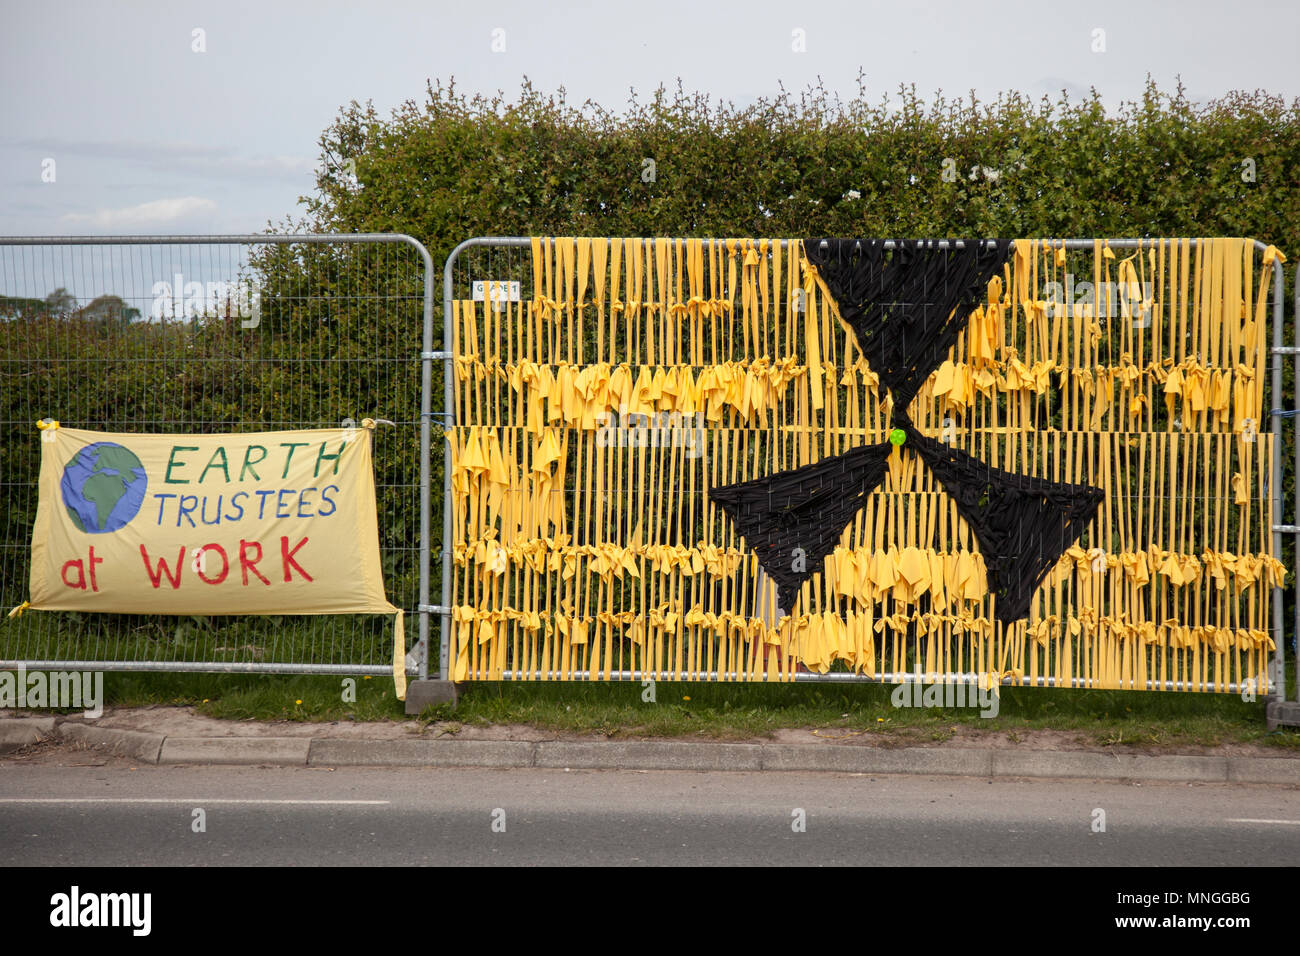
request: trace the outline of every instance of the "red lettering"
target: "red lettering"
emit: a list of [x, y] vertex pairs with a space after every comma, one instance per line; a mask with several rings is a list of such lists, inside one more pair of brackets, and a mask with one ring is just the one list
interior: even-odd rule
[[[251, 570], [254, 575], [265, 584], [269, 586], [271, 582], [259, 572], [256, 567], [257, 562], [261, 560], [263, 555], [261, 543], [257, 542], [252, 542], [241, 539], [239, 555], [243, 583], [246, 587], [249, 582], [248, 572]], [[256, 548], [256, 556], [251, 558], [247, 555]]]
[[[61, 574], [62, 579], [66, 586], [77, 589], [85, 590], [86, 586], [84, 563], [79, 559], [66, 561], [62, 567]], [[68, 572], [70, 567], [75, 567], [78, 576], [76, 582], [68, 580]]]
[[96, 563], [103, 563], [104, 559], [95, 557], [93, 546], [90, 546], [89, 553], [89, 567], [91, 587], [92, 591], [98, 592], [95, 567]]
[[[201, 580], [208, 584], [215, 585], [222, 583], [228, 575], [229, 569], [229, 563], [227, 554], [219, 544], [209, 543], [200, 548], [200, 559], [196, 564], [195, 568]], [[219, 576], [211, 579], [204, 573], [202, 557], [203, 553], [209, 551], [216, 551], [222, 558], [222, 568]]]
[[281, 545], [284, 579], [285, 583], [290, 583], [292, 579], [290, 567], [296, 568], [300, 575], [309, 582], [314, 580], [292, 557], [309, 539], [305, 537], [292, 549], [288, 549], [288, 536], [281, 536]]
[[154, 569], [145, 545], [141, 543], [140, 550], [152, 586], [156, 589], [160, 588], [162, 577], [166, 576], [173, 589], [178, 589], [180, 584], [182, 568], [185, 556], [185, 548], [182, 544], [179, 550], [175, 573], [174, 576], [162, 556], [158, 560], [158, 567]]

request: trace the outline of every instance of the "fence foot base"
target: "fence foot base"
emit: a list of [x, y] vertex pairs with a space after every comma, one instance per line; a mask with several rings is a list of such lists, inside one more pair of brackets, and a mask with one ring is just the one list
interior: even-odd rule
[[1300, 726], [1300, 702], [1290, 701], [1273, 700], [1268, 702], [1266, 709], [1266, 729], [1271, 732], [1281, 725], [1292, 726]]
[[457, 703], [460, 692], [460, 685], [452, 681], [432, 679], [413, 680], [408, 684], [405, 702], [405, 714], [410, 715], [418, 715], [428, 707], [449, 703], [454, 707]]

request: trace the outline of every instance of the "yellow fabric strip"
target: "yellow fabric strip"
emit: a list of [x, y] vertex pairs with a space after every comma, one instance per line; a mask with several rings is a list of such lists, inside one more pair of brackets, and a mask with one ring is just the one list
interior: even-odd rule
[[1097, 522], [1048, 576], [1024, 625], [995, 625], [977, 545], [943, 488], [912, 457], [900, 456], [800, 595], [794, 614], [777, 621], [771, 581], [760, 587], [754, 552], [707, 497], [708, 488], [794, 468], [886, 437], [889, 400], [795, 241], [778, 257], [772, 240], [575, 239], [533, 241], [534, 287], [520, 305], [521, 327], [498, 329], [492, 312], [466, 305], [455, 328], [461, 426], [451, 432], [456, 592], [464, 602], [452, 637], [457, 671], [481, 677], [507, 670], [602, 677], [637, 668], [674, 678], [708, 669], [735, 679], [790, 680], [798, 668], [847, 667], [870, 674], [893, 674], [917, 653], [923, 668], [1016, 681], [1044, 676], [1108, 687], [1142, 687], [1146, 681], [1183, 680], [1200, 689], [1268, 677], [1272, 588], [1288, 571], [1271, 549], [1269, 503], [1262, 492], [1272, 457], [1263, 394], [1269, 268], [1281, 253], [1258, 254], [1243, 240], [1150, 240], [1122, 256], [1100, 241], [1081, 253], [1055, 242], [1022, 240], [954, 349], [919, 392], [910, 413], [923, 431], [1009, 471], [1098, 484], [1108, 492]]
[[404, 628], [404, 610], [398, 610], [395, 615], [394, 630], [394, 647], [393, 670], [396, 696], [398, 700], [405, 700], [407, 688], [406, 665], [406, 650]]

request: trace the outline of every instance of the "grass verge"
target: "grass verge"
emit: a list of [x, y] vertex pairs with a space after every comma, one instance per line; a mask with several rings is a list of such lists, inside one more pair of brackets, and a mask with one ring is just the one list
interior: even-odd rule
[[[453, 720], [463, 725], [523, 724], [558, 733], [603, 735], [612, 738], [657, 737], [758, 738], [786, 728], [807, 728], [829, 737], [870, 734], [905, 742], [943, 741], [959, 734], [1004, 733], [1013, 743], [1023, 731], [1070, 731], [1088, 746], [1133, 746], [1156, 749], [1249, 743], [1300, 750], [1300, 731], [1265, 732], [1263, 702], [1247, 703], [1235, 696], [1146, 692], [1003, 688], [996, 717], [981, 717], [978, 708], [896, 708], [891, 701], [892, 687], [866, 684], [820, 685], [715, 684], [658, 681], [651, 694], [639, 683], [481, 683], [469, 685], [456, 708], [431, 708], [419, 717], [422, 721]], [[231, 720], [374, 721], [407, 719], [390, 679], [357, 677], [112, 673], [105, 674], [106, 703], [119, 706], [192, 705], [204, 715]]]

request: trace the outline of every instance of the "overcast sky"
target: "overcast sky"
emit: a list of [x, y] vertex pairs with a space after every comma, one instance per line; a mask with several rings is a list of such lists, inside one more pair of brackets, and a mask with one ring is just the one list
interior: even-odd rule
[[1291, 99], [1300, 94], [1300, 2], [1176, 2], [934, 2], [711, 3], [644, 0], [635, 3], [455, 2], [257, 0], [98, 2], [0, 0], [0, 235], [253, 232], [300, 212], [296, 199], [312, 189], [318, 137], [347, 102], [372, 100], [383, 113], [407, 98], [422, 98], [427, 79], [454, 79], [464, 91], [515, 94], [524, 74], [543, 92], [564, 85], [572, 103], [590, 97], [613, 109], [627, 102], [629, 87], [643, 93], [681, 78], [687, 88], [742, 102], [777, 92], [779, 82], [796, 92], [821, 76], [827, 88], [851, 96], [861, 66], [873, 98], [914, 82], [921, 94], [975, 92], [984, 99], [1006, 90], [1079, 96], [1095, 85], [1109, 105], [1139, 95], [1148, 72], [1163, 89], [1172, 90], [1180, 74], [1190, 96], [1204, 101], [1234, 89], [1262, 89]]

